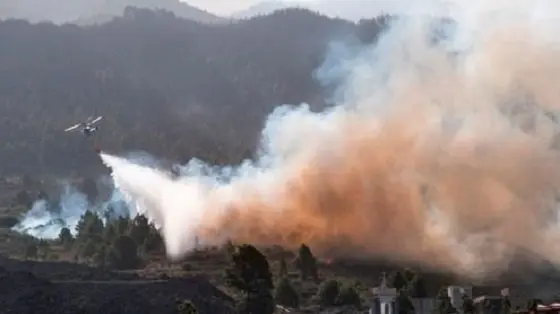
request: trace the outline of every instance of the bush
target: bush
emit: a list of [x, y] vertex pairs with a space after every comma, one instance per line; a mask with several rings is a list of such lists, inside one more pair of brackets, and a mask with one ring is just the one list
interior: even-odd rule
[[340, 290], [340, 285], [338, 281], [334, 280], [329, 280], [322, 283], [319, 288], [317, 294], [317, 298], [319, 302], [322, 306], [332, 306], [336, 305], [337, 298], [339, 294]]
[[283, 277], [278, 283], [275, 293], [275, 302], [280, 305], [295, 308], [299, 307], [299, 296], [298, 294], [290, 282], [287, 277]]

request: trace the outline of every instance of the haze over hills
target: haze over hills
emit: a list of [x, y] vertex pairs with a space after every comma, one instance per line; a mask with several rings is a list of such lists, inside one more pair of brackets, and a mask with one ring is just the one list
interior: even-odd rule
[[[205, 23], [224, 23], [238, 19], [245, 19], [260, 15], [267, 15], [277, 10], [289, 8], [304, 8], [331, 17], [345, 19], [351, 21], [357, 21], [374, 17], [384, 13], [394, 14], [402, 12], [406, 5], [401, 1], [374, 1], [366, 2], [359, 0], [300, 1], [296, 0], [266, 0], [241, 11], [234, 13], [229, 16], [219, 16], [205, 11], [182, 0], [164, 0], [160, 1], [150, 0], [117, 0], [113, 1], [95, 0], [74, 1], [66, 0], [57, 1], [53, 0], [7, 0], [0, 3], [0, 18], [15, 18], [24, 19], [34, 22], [49, 21], [56, 24], [67, 23], [75, 23], [79, 25], [88, 25], [105, 23], [122, 14], [123, 10], [128, 6], [143, 8], [160, 9], [172, 12], [178, 17]], [[412, 6], [408, 2], [405, 9], [410, 10]]]
[[277, 10], [289, 8], [304, 8], [331, 17], [340, 18], [355, 22], [361, 19], [368, 19], [383, 14], [399, 14], [405, 11], [409, 13], [415, 10], [419, 11], [423, 9], [421, 6], [410, 1], [396, 1], [378, 0], [374, 1], [348, 0], [298, 1], [268, 0], [259, 3], [239, 12], [232, 14], [232, 17], [240, 19], [269, 14]]
[[293, 1], [292, 2], [276, 0], [271, 0], [267, 1], [264, 1], [249, 7], [249, 8], [242, 10], [232, 14], [231, 17], [238, 19], [245, 19], [261, 15], [265, 15], [273, 13], [275, 11], [290, 8], [309, 8], [309, 4], [300, 3]]
[[0, 5], [0, 18], [15, 18], [24, 19], [34, 22], [49, 21], [59, 24], [64, 23], [95, 24], [107, 22], [114, 17], [122, 15], [123, 10], [128, 6], [132, 6], [143, 8], [161, 9], [173, 12], [176, 16], [205, 23], [219, 23], [227, 20], [204, 11], [179, 0], [113, 0], [109, 1], [99, 0], [82, 0], [78, 1], [70, 0], [4, 0]]

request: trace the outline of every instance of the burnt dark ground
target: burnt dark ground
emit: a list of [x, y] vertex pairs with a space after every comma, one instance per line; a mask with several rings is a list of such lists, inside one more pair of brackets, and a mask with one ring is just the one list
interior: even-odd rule
[[76, 264], [60, 262], [22, 262], [0, 257], [0, 313], [28, 314], [35, 313], [49, 314], [130, 313], [155, 313], [168, 314], [176, 313], [176, 300], [191, 300], [201, 313], [233, 313], [233, 300], [201, 276], [195, 276], [183, 278], [172, 278], [161, 280], [146, 280], [134, 275], [117, 273]]

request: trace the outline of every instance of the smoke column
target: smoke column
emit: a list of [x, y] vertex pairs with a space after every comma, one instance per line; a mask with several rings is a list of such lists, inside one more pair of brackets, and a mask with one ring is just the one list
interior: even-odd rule
[[465, 1], [433, 4], [433, 14], [445, 14], [455, 22], [437, 24], [427, 14], [397, 19], [372, 47], [335, 46], [316, 75], [323, 83], [338, 86], [334, 95], [339, 104], [321, 113], [311, 113], [305, 105], [280, 107], [270, 115], [263, 131], [260, 157], [237, 167], [217, 168], [195, 161], [186, 166], [188, 174], [175, 180], [167, 173], [114, 156], [101, 154], [104, 163], [112, 169], [115, 183], [125, 196], [160, 226], [170, 257], [179, 258], [191, 248], [194, 233], [209, 243], [219, 243], [225, 238], [259, 245], [278, 244], [293, 247], [305, 242], [321, 253], [379, 257], [418, 262], [473, 276], [507, 266], [515, 248], [523, 247], [556, 263], [560, 262], [560, 253], [553, 248], [559, 241], [557, 192], [560, 184], [560, 156], [556, 147], [558, 128], [556, 114], [560, 101], [560, 44], [556, 2], [546, 1]]
[[[105, 201], [100, 200], [90, 204], [86, 195], [70, 184], [65, 181], [62, 185], [62, 191], [57, 201], [41, 199], [35, 201], [30, 210], [24, 214], [19, 223], [12, 228], [12, 230], [39, 238], [44, 239], [57, 239], [62, 228], [67, 228], [76, 236], [76, 227], [82, 216], [88, 210], [97, 214], [105, 222], [120, 217], [131, 217], [135, 215], [134, 207], [127, 204], [119, 190], [114, 189], [112, 182], [107, 183], [102, 176], [100, 182], [110, 188], [111, 192]], [[152, 166], [154, 164], [147, 163]]]

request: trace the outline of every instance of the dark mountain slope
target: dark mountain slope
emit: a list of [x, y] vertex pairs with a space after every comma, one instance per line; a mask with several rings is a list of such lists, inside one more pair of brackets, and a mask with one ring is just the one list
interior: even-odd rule
[[103, 25], [84, 28], [73, 25], [56, 26], [46, 23], [33, 25], [19, 20], [0, 21], [0, 120], [0, 159], [3, 173], [32, 172], [67, 172], [102, 167], [92, 151], [92, 142], [74, 134], [62, 133], [64, 128], [90, 115], [101, 114], [106, 115], [98, 140], [104, 149], [117, 152], [143, 150], [176, 159], [186, 159], [196, 156], [217, 163], [234, 163], [250, 155], [255, 146], [265, 117], [279, 104], [309, 102], [313, 108], [323, 108], [323, 91], [311, 74], [322, 61], [331, 40], [357, 37], [374, 38], [381, 28], [375, 23], [358, 25], [331, 19], [303, 10], [288, 10], [230, 25], [212, 26], [178, 18], [169, 13], [129, 8], [122, 17]]

